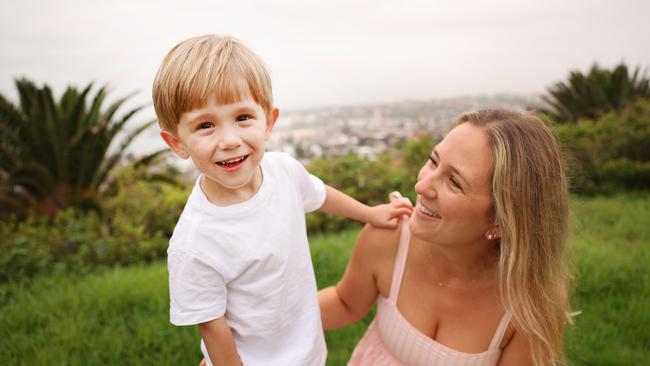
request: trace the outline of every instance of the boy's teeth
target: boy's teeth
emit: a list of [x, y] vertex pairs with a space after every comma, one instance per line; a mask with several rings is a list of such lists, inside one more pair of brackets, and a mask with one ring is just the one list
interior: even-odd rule
[[242, 156], [240, 157], [228, 160], [225, 160], [217, 163], [221, 165], [229, 165], [237, 163], [245, 159], [246, 157], [247, 156]]
[[232, 163], [239, 161], [243, 159], [243, 157], [238, 157], [240, 158], [236, 158], [231, 160], [224, 161], [224, 162], [229, 164]]

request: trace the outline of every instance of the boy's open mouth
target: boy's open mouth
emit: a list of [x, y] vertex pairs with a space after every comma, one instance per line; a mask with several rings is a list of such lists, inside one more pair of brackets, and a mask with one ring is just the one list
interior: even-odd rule
[[216, 164], [222, 167], [227, 168], [231, 168], [239, 165], [245, 161], [248, 157], [250, 155], [245, 155], [235, 158], [221, 161], [217, 161]]

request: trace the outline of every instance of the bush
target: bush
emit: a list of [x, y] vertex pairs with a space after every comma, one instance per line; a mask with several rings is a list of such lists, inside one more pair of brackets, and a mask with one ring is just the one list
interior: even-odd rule
[[[83, 265], [85, 256], [91, 257], [93, 252], [100, 252], [104, 250], [102, 244], [100, 222], [94, 213], [86, 214], [81, 214], [73, 209], [68, 209], [61, 212], [52, 220], [45, 217], [31, 217], [24, 221], [8, 220], [0, 223], [0, 249], [3, 254], [0, 260], [0, 281], [15, 280], [53, 271], [65, 270], [79, 270]], [[96, 249], [88, 243], [97, 243]]]
[[33, 216], [25, 220], [11, 219], [0, 222], [0, 250], [3, 254], [0, 258], [0, 282], [17, 280], [52, 272], [85, 272], [101, 268], [146, 262], [165, 257], [168, 241], [187, 197], [187, 189], [164, 183], [140, 181], [130, 168], [126, 168], [118, 175], [114, 195], [104, 200], [102, 213], [86, 212], [72, 208], [60, 212], [54, 218]]
[[[426, 161], [434, 145], [434, 140], [428, 136], [416, 139], [408, 140], [394, 152], [382, 154], [373, 160], [352, 154], [340, 157], [316, 160], [307, 167], [310, 172], [319, 177], [327, 184], [366, 204], [375, 205], [388, 202], [388, 193], [395, 191], [399, 191], [414, 202], [415, 196], [413, 188], [416, 182], [419, 169]], [[309, 233], [338, 231], [358, 224], [346, 218], [330, 216], [319, 212], [307, 216], [307, 225]]]
[[[399, 176], [390, 168], [390, 158], [386, 155], [382, 155], [376, 161], [350, 154], [345, 156], [329, 159], [322, 159], [312, 162], [307, 169], [313, 174], [319, 177], [327, 184], [362, 202], [372, 205], [386, 202], [388, 193], [399, 188]], [[319, 212], [306, 216], [309, 233], [319, 232], [338, 231], [353, 224], [350, 220], [342, 217], [333, 217]]]
[[578, 193], [591, 194], [609, 194], [620, 191], [646, 189], [650, 187], [648, 176], [648, 167], [650, 163], [650, 100], [644, 100], [636, 103], [627, 108], [624, 112], [619, 114], [612, 112], [597, 120], [582, 120], [575, 124], [555, 126], [554, 131], [557, 137], [568, 150], [569, 159], [569, 174], [572, 179], [574, 191]]
[[633, 190], [641, 190], [650, 188], [650, 161], [635, 161], [624, 158], [614, 160], [606, 161], [601, 168], [602, 176], [606, 178], [606, 184], [602, 187], [608, 191], [619, 191], [621, 187]]
[[114, 184], [114, 193], [103, 201], [104, 216], [112, 221], [114, 225], [127, 225], [140, 226], [146, 232], [152, 234], [158, 233], [164, 237], [170, 238], [171, 235], [189, 194], [191, 186], [186, 187], [175, 184], [141, 179], [139, 173], [132, 167], [126, 167], [117, 174]]

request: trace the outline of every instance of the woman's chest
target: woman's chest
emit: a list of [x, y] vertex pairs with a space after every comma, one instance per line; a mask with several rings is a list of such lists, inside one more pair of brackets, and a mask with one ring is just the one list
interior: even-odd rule
[[468, 353], [478, 353], [486, 351], [496, 331], [504, 312], [495, 288], [471, 291], [449, 288], [435, 284], [425, 284], [414, 282], [405, 277], [397, 299], [397, 309], [404, 319], [419, 332], [427, 337], [455, 350]]

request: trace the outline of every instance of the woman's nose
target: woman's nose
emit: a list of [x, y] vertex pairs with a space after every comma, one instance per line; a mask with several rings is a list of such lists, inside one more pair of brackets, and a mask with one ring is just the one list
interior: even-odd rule
[[435, 196], [436, 192], [434, 187], [435, 179], [435, 175], [433, 170], [428, 172], [421, 172], [418, 176], [418, 180], [414, 187], [416, 194], [424, 196], [430, 198]]

